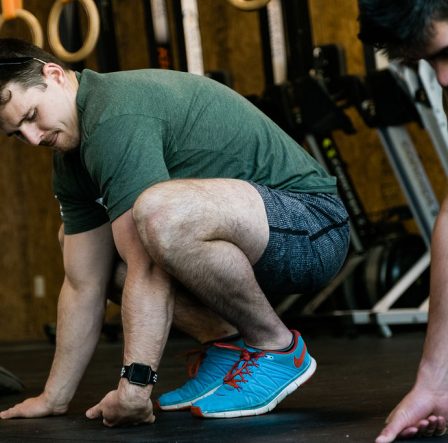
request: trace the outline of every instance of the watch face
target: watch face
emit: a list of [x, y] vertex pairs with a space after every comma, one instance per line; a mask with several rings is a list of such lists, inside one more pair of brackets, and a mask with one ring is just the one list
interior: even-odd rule
[[142, 364], [138, 364], [134, 363], [135, 364], [131, 364], [128, 378], [130, 382], [136, 384], [147, 385], [149, 381], [149, 378], [151, 371], [150, 367]]

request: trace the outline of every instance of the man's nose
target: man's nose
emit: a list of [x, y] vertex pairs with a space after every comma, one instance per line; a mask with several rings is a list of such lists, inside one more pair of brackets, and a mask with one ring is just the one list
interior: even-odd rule
[[436, 74], [436, 77], [440, 85], [445, 88], [448, 87], [448, 61], [446, 60], [438, 60], [432, 63], [432, 64]]
[[43, 132], [35, 125], [28, 124], [24, 124], [20, 129], [20, 138], [21, 138], [28, 143], [32, 145], [39, 145], [42, 139]]

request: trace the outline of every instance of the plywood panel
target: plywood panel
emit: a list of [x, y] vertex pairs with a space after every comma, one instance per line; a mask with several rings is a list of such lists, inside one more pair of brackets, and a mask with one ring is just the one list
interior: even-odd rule
[[[62, 268], [56, 234], [60, 223], [57, 206], [51, 188], [51, 154], [42, 148], [29, 147], [15, 140], [1, 135], [0, 166], [0, 243], [2, 247], [0, 274], [0, 303], [2, 307], [0, 311], [0, 341], [24, 340], [43, 338], [42, 325], [54, 320], [56, 315], [56, 303], [62, 276]], [[53, 2], [49, 0], [26, 0], [25, 7], [35, 15], [42, 24], [45, 33], [48, 13]], [[29, 40], [30, 36], [24, 23], [18, 20], [6, 23], [0, 34], [3, 37], [16, 37]], [[41, 277], [44, 284], [44, 298], [35, 297], [34, 283], [36, 275]]]
[[114, 21], [120, 64], [122, 70], [149, 68], [149, 62], [145, 23], [144, 19], [143, 4], [141, 0], [136, 1], [122, 0], [115, 0], [113, 3], [114, 17]]
[[233, 6], [226, 0], [211, 1], [207, 0], [199, 0], [198, 4], [203, 51], [204, 65], [205, 70], [223, 70], [229, 73], [233, 80], [233, 89], [244, 95], [261, 94], [264, 89], [264, 82], [258, 13], [239, 10]]
[[[59, 223], [58, 211], [53, 197], [50, 184], [51, 176], [51, 164], [48, 152], [31, 149], [1, 136], [2, 149], [0, 155], [0, 215], [0, 242], [3, 250], [0, 273], [0, 302], [2, 306], [0, 313], [0, 324], [5, 327], [0, 328], [0, 340], [37, 338], [42, 336], [42, 324], [55, 319], [55, 308], [61, 277], [61, 262], [56, 239], [56, 234]], [[44, 284], [43, 298], [36, 298], [34, 291], [34, 281], [36, 276], [41, 276]]]

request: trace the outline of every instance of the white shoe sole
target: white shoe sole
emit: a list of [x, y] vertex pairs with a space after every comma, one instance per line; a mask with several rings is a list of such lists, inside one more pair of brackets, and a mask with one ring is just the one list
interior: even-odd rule
[[209, 391], [201, 396], [194, 399], [190, 401], [179, 403], [171, 405], [166, 405], [162, 406], [158, 401], [158, 404], [159, 408], [164, 411], [176, 411], [188, 409], [192, 406], [193, 403], [202, 399], [214, 393], [221, 385], [218, 385], [218, 386]]
[[315, 372], [317, 365], [315, 360], [311, 356], [311, 361], [309, 366], [306, 371], [288, 385], [273, 399], [266, 405], [254, 409], [250, 409], [231, 411], [227, 411], [211, 413], [201, 411], [200, 407], [191, 406], [191, 411], [194, 415], [206, 418], [233, 418], [247, 416], [262, 415], [274, 409], [285, 397], [293, 392], [311, 378], [311, 377]]

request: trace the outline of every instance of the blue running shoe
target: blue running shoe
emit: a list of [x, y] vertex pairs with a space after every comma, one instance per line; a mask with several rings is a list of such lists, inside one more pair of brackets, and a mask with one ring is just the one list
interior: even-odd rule
[[272, 351], [264, 351], [259, 349], [248, 347], [240, 349], [240, 358], [225, 377], [224, 382], [220, 387], [207, 397], [195, 402], [191, 408], [192, 414], [199, 417], [216, 418], [227, 418], [256, 415], [267, 413], [312, 376], [316, 368], [316, 362], [307, 351], [306, 346], [299, 332], [293, 330], [294, 342], [292, 349], [286, 352]]
[[161, 409], [167, 411], [171, 411], [187, 409], [195, 402], [211, 394], [222, 385], [225, 376], [236, 362], [238, 362], [240, 357], [240, 347], [244, 345], [243, 340], [230, 341], [225, 343], [216, 343], [210, 346], [203, 352], [193, 371], [189, 373], [190, 378], [184, 385], [179, 388], [161, 395], [158, 400], [157, 405]]

